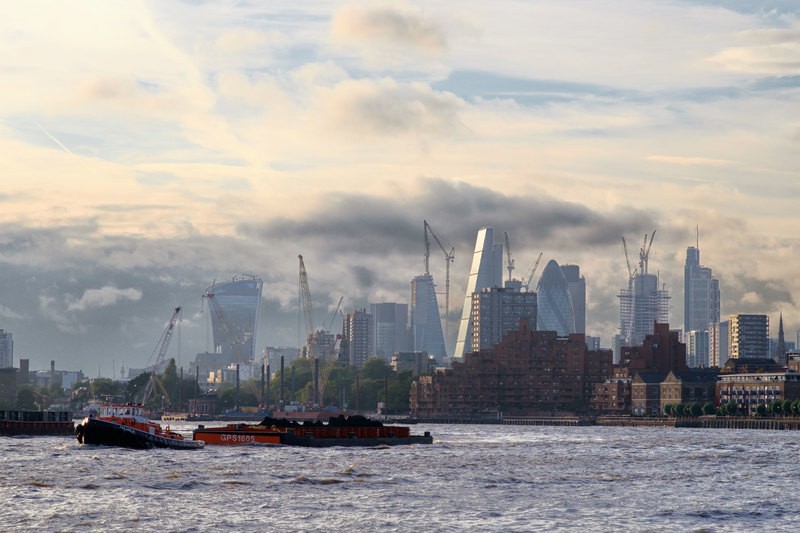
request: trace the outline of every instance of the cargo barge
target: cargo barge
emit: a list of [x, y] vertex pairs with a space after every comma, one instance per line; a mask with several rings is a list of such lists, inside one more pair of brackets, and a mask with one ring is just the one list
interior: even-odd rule
[[193, 439], [204, 441], [207, 445], [279, 445], [313, 447], [356, 446], [360, 447], [423, 444], [432, 444], [433, 438], [427, 430], [423, 435], [411, 435], [409, 427], [384, 425], [380, 422], [370, 420], [362, 416], [356, 416], [331, 418], [327, 424], [320, 422], [309, 422], [299, 423], [285, 419], [275, 419], [268, 417], [258, 424], [230, 424], [226, 426], [206, 428], [203, 424], [193, 431]]
[[5, 436], [50, 436], [71, 435], [75, 429], [71, 413], [67, 411], [32, 411], [0, 410], [0, 435]]

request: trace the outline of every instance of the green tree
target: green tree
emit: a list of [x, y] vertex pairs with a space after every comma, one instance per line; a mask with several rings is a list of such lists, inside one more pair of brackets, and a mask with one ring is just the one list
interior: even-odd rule
[[674, 406], [673, 411], [674, 412], [676, 417], [681, 417], [686, 415], [686, 405], [682, 403], [681, 403]]
[[703, 415], [711, 415], [715, 414], [716, 410], [714, 403], [710, 402], [705, 402], [707, 403], [703, 404], [702, 411]]
[[16, 409], [21, 410], [39, 410], [39, 408], [35, 392], [31, 386], [27, 385], [22, 385], [18, 390], [16, 400]]
[[731, 401], [726, 404], [726, 414], [732, 416], [737, 416], [739, 413], [738, 405], [735, 401]]
[[693, 417], [699, 417], [702, 413], [702, 408], [700, 404], [698, 403], [693, 403], [689, 405], [688, 410], [688, 414]]
[[782, 402], [778, 400], [773, 400], [767, 404], [767, 411], [773, 415], [777, 415], [781, 413], [782, 406]]
[[136, 403], [141, 402], [145, 390], [150, 379], [150, 373], [142, 373], [129, 381], [128, 382], [126, 387], [125, 396], [127, 402]]
[[394, 373], [384, 359], [380, 357], [374, 356], [367, 359], [360, 373], [364, 378], [379, 380], [392, 377]]
[[784, 416], [791, 416], [792, 414], [792, 402], [788, 399], [783, 401], [781, 407], [781, 411]]
[[665, 404], [664, 409], [664, 414], [669, 417], [675, 416], [674, 415], [674, 405], [672, 404]]
[[766, 415], [767, 411], [767, 407], [763, 404], [759, 404], [756, 408], [756, 413], [757, 415], [762, 417]]
[[792, 402], [791, 410], [793, 415], [798, 416], [800, 415], [800, 399], [797, 399]]

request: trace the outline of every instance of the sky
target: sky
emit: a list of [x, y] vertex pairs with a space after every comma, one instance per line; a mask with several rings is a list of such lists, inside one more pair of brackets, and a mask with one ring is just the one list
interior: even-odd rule
[[[625, 236], [635, 264], [644, 235], [656, 231], [648, 265], [671, 295], [670, 326], [682, 328], [684, 251], [699, 239], [702, 261], [720, 281], [723, 313], [768, 313], [774, 337], [781, 312], [789, 341], [800, 326], [800, 214], [800, 4], [793, 0], [627, 0], [359, 2], [315, 1], [33, 1], [0, 3], [0, 218], [0, 328], [13, 333], [15, 359], [30, 358], [32, 369], [56, 367], [104, 376], [151, 362], [159, 339], [176, 305], [184, 308], [169, 354], [184, 366], [209, 346], [208, 312], [200, 302], [205, 286], [245, 273], [265, 280], [258, 346], [298, 345], [298, 253], [304, 256], [317, 323], [328, 322], [341, 296], [345, 312], [381, 301], [409, 302], [411, 278], [424, 270], [423, 220], [456, 249], [451, 271], [449, 346], [453, 347], [477, 229], [487, 225], [508, 233], [518, 278], [527, 275], [540, 252], [544, 259], [579, 265], [588, 285], [587, 331], [608, 347], [619, 326], [618, 294], [629, 277], [620, 239]], [[434, 246], [429, 264], [440, 291], [444, 291], [445, 256]]]

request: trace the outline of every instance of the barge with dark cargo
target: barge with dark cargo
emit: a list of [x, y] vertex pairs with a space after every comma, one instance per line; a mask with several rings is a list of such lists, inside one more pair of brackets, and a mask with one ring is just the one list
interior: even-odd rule
[[34, 411], [0, 410], [0, 435], [5, 436], [50, 436], [71, 435], [75, 429], [71, 413], [67, 411]]
[[267, 417], [258, 424], [237, 423], [219, 427], [207, 427], [201, 425], [193, 431], [193, 439], [204, 441], [207, 445], [278, 445], [312, 447], [333, 447], [337, 446], [356, 447], [368, 447], [401, 445], [432, 444], [433, 438], [427, 430], [423, 435], [412, 435], [409, 428], [405, 426], [386, 425], [359, 415], [333, 417], [327, 423], [307, 421], [301, 423], [290, 420]]

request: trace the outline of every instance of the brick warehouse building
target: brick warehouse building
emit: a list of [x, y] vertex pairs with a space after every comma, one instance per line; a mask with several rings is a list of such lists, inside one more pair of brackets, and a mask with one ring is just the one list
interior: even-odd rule
[[526, 319], [521, 319], [519, 329], [506, 334], [500, 342], [489, 349], [466, 354], [463, 363], [456, 362], [451, 369], [428, 376], [422, 376], [412, 384], [410, 395], [410, 410], [419, 416], [471, 415], [489, 411], [498, 411], [508, 415], [519, 415], [558, 410], [576, 410], [588, 405], [595, 384], [604, 382], [611, 370], [612, 354], [610, 350], [587, 351], [584, 334], [573, 334], [562, 338], [552, 331], [534, 331]]

